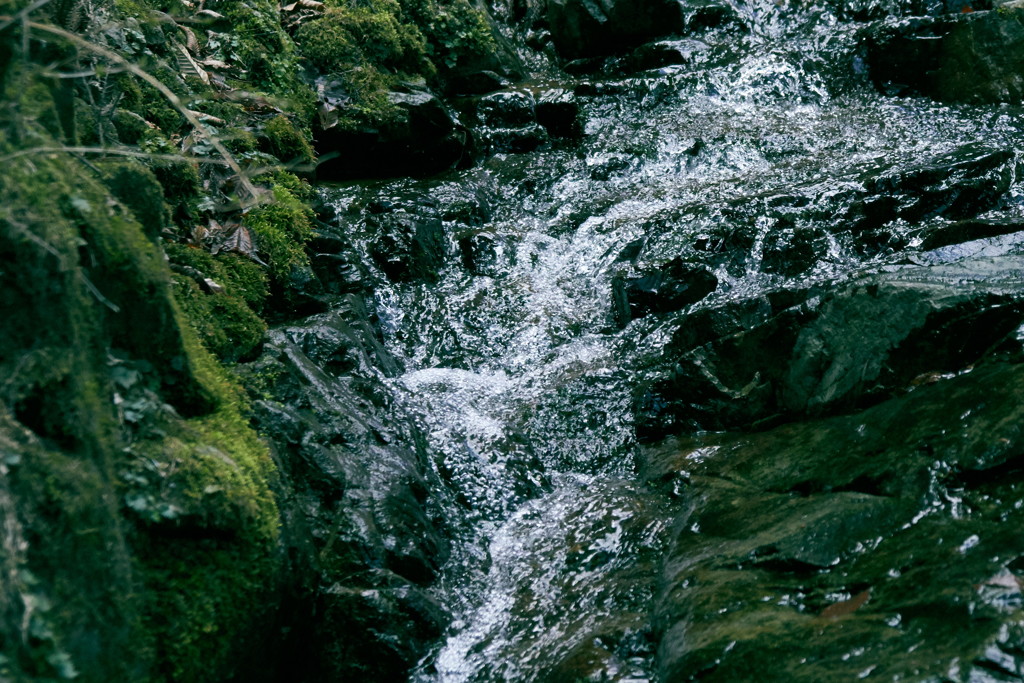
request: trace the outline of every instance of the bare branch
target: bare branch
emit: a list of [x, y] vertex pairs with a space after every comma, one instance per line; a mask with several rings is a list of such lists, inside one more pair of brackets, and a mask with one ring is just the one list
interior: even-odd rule
[[39, 9], [48, 4], [52, 0], [37, 0], [31, 4], [12, 16], [4, 17], [0, 18], [4, 20], [2, 24], [0, 24], [0, 31], [4, 30], [13, 23], [26, 18], [30, 13]]

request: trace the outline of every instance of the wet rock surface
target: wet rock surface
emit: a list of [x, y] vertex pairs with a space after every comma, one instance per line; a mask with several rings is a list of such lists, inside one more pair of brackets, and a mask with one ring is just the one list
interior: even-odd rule
[[679, 505], [657, 610], [660, 639], [659, 666], [663, 680], [755, 680], [757, 671], [770, 672], [764, 680], [886, 679], [948, 674], [953, 680], [1014, 680], [1020, 670], [1017, 607], [1022, 547], [1016, 528], [1020, 447], [1020, 366], [992, 363], [955, 377], [944, 378], [859, 413], [825, 420], [791, 424], [762, 433], [709, 435], [667, 442], [647, 453], [646, 477], [677, 497]]
[[307, 585], [305, 593], [295, 597], [291, 607], [300, 622], [290, 637], [292, 673], [304, 680], [327, 680], [357, 676], [397, 678], [414, 665], [446, 626], [449, 612], [425, 591], [449, 553], [449, 539], [431, 512], [430, 491], [439, 488], [424, 464], [423, 437], [389, 400], [375, 373], [378, 369], [396, 375], [399, 366], [377, 339], [362, 301], [352, 301], [346, 306], [339, 303], [331, 313], [272, 331], [262, 357], [242, 369], [242, 376], [254, 397], [253, 418], [261, 433], [272, 440], [286, 490], [288, 553], [303, 575], [295, 580]]
[[872, 33], [868, 51], [873, 80], [885, 91], [896, 93], [919, 93], [947, 102], [993, 103], [997, 102], [1020, 103], [1024, 95], [1024, 62], [1021, 57], [1021, 47], [1024, 43], [1024, 8], [1017, 3], [1007, 3], [992, 11], [970, 11], [934, 18], [914, 18], [883, 25]]
[[[416, 681], [626, 681], [1022, 680], [1024, 549], [1019, 537], [1022, 325], [1024, 309], [1024, 207], [1019, 179], [1022, 135], [1014, 106], [988, 106], [1012, 97], [1012, 50], [1016, 9], [967, 12], [963, 3], [838, 2], [819, 6], [566, 2], [510, 2], [494, 9], [536, 80], [517, 83], [507, 69], [467, 70], [448, 108], [411, 88], [408, 115], [423, 105], [424, 136], [404, 127], [385, 146], [378, 130], [359, 173], [383, 178], [322, 187], [311, 265], [321, 288], [313, 298], [331, 310], [272, 330], [260, 359], [246, 366], [258, 424], [274, 441], [293, 493], [293, 552], [319, 558], [306, 613], [319, 615], [305, 640], [329, 655], [317, 675]], [[937, 84], [962, 66], [983, 75], [969, 89]], [[324, 177], [351, 178], [358, 170], [339, 168]]]
[[317, 178], [322, 181], [374, 177], [392, 177], [398, 175], [426, 176], [456, 167], [464, 159], [469, 141], [469, 133], [435, 94], [425, 88], [413, 87], [389, 93], [389, 101], [399, 110], [396, 119], [377, 129], [350, 129], [339, 125], [340, 113], [350, 103], [344, 90], [334, 91], [332, 83], [327, 81], [319, 89], [318, 126], [315, 132], [315, 146], [321, 158], [317, 168]]
[[745, 428], [768, 422], [847, 409], [907, 389], [918, 376], [962, 371], [994, 351], [1017, 353], [1016, 334], [1024, 319], [1023, 292], [1018, 285], [1023, 262], [1016, 255], [940, 266], [899, 266], [834, 287], [811, 288], [799, 294], [804, 301], [776, 312], [768, 301], [755, 316], [735, 316], [732, 310], [708, 312], [726, 335], [707, 341], [692, 336], [684, 329], [674, 336], [673, 368], [667, 379], [651, 390], [644, 400], [661, 408], [650, 413], [657, 430]]
[[619, 0], [606, 0], [600, 3], [590, 3], [577, 0], [549, 0], [547, 4], [547, 21], [551, 29], [553, 40], [561, 53], [569, 59], [611, 53], [619, 49], [682, 30], [683, 18], [681, 9], [677, 3], [660, 0], [643, 0], [639, 2], [623, 2]]
[[718, 281], [714, 274], [702, 266], [687, 263], [676, 259], [650, 274], [637, 277], [616, 277], [612, 282], [612, 294], [615, 320], [623, 328], [631, 320], [653, 313], [677, 311], [702, 299], [715, 290]]

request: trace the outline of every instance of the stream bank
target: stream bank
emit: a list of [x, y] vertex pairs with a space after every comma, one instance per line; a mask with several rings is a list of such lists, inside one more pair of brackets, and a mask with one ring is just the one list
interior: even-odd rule
[[[480, 40], [438, 62], [442, 23], [411, 29], [418, 5], [292, 9], [274, 20], [333, 27], [340, 43], [379, 34], [395, 38], [372, 59], [293, 33], [314, 67], [319, 187], [277, 172], [245, 214], [231, 206], [229, 174], [152, 172], [85, 163], [64, 150], [41, 161], [23, 155], [4, 180], [3, 231], [5, 397], [0, 425], [5, 588], [0, 595], [0, 676], [16, 680], [380, 680], [384, 681], [1021, 680], [1020, 428], [1018, 378], [1024, 325], [1019, 78], [1020, 7], [850, 1], [832, 4], [605, 2], [494, 5], [484, 17], [447, 4], [455, 25]], [[9, 99], [40, 113], [4, 128], [51, 145], [66, 135], [60, 88], [17, 91], [21, 72], [3, 67]], [[259, 109], [262, 123], [238, 155], [312, 156], [301, 116]], [[356, 58], [369, 59], [387, 101], [329, 74]], [[221, 189], [222, 208], [199, 208], [202, 185]], [[228, 237], [203, 211], [237, 217]], [[182, 233], [183, 218], [202, 217], [206, 231]], [[280, 70], [270, 58], [252, 61], [272, 81]], [[160, 57], [160, 36], [150, 30], [145, 49]], [[8, 136], [5, 155], [30, 143]]]

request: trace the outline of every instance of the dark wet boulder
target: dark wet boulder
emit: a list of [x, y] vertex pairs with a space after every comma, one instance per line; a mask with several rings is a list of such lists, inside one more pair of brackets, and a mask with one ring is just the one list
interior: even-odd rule
[[672, 0], [603, 0], [596, 2], [581, 0], [549, 0], [547, 6], [547, 17], [553, 40], [560, 54], [567, 59], [611, 54], [655, 38], [682, 31], [684, 27], [683, 14], [679, 3]]
[[341, 294], [365, 291], [369, 287], [367, 270], [358, 255], [357, 247], [344, 232], [331, 225], [321, 224], [316, 235], [309, 245], [311, 266], [328, 294]]
[[535, 99], [531, 93], [521, 90], [509, 90], [490, 94], [479, 99], [476, 105], [475, 112], [478, 125], [494, 128], [515, 128], [529, 125], [536, 122]]
[[1024, 220], [1013, 220], [972, 219], [959, 221], [932, 229], [922, 241], [920, 248], [924, 250], [932, 250], [951, 245], [959, 244], [980, 239], [996, 237], [1024, 231]]
[[535, 109], [537, 122], [546, 129], [549, 135], [556, 138], [576, 138], [583, 134], [584, 124], [582, 108], [577, 97], [572, 91], [561, 88], [550, 88], [539, 91], [535, 98], [536, 102]]
[[995, 10], [964, 13], [939, 17], [914, 18], [880, 25], [869, 31], [867, 39], [867, 60], [873, 81], [885, 92], [896, 94], [921, 94], [946, 102], [991, 103], [1020, 103], [1024, 97], [1024, 7], [1013, 1]]
[[485, 156], [508, 152], [519, 153], [532, 151], [549, 140], [547, 130], [538, 123], [536, 102], [532, 91], [517, 89], [492, 93], [471, 102], [468, 108], [470, 120], [474, 121], [473, 130], [477, 151]]
[[388, 96], [398, 113], [394, 118], [376, 128], [351, 129], [341, 125], [341, 114], [349, 101], [342, 91], [332, 94], [331, 84], [327, 83], [320, 90], [319, 114], [315, 128], [316, 149], [321, 158], [316, 177], [322, 180], [338, 180], [369, 177], [426, 176], [456, 167], [465, 157], [470, 140], [468, 132], [441, 101], [430, 91], [414, 88], [392, 92]]
[[[516, 45], [504, 36], [491, 14], [494, 8], [488, 8], [487, 4], [482, 3], [474, 6], [475, 11], [479, 11], [482, 22], [470, 29], [477, 32], [476, 36], [453, 35], [445, 48], [452, 50], [441, 58], [435, 58], [443, 91], [446, 96], [471, 95], [480, 95], [499, 90], [524, 79], [528, 73]], [[483, 23], [489, 24], [485, 29]], [[489, 33], [485, 39], [480, 38]]]
[[398, 375], [401, 369], [400, 363], [384, 346], [380, 340], [381, 334], [374, 324], [368, 309], [365, 297], [360, 295], [349, 295], [336, 300], [330, 312], [310, 317], [297, 324], [286, 327], [289, 340], [311, 360], [326, 373], [334, 377], [342, 377], [360, 371], [364, 374], [373, 374], [371, 367], [390, 377]]
[[646, 477], [678, 501], [656, 611], [660, 679], [670, 681], [783, 680], [798, 683], [832, 680], [938, 680], [955, 670], [955, 680], [1020, 680], [1024, 634], [1018, 624], [1024, 578], [1024, 543], [1015, 529], [1024, 516], [1016, 503], [1023, 489], [1024, 436], [1021, 432], [1024, 366], [997, 363], [917, 388], [865, 411], [845, 416], [785, 425], [765, 432], [706, 435], [666, 442], [646, 452]]
[[917, 225], [939, 217], [955, 221], [966, 220], [1000, 207], [1005, 203], [1011, 185], [1021, 169], [1020, 156], [1012, 150], [993, 150], [970, 146], [909, 168], [886, 169], [870, 175], [863, 180], [864, 189], [860, 196], [849, 204], [839, 229], [851, 231], [857, 244], [870, 253], [891, 249], [899, 250], [908, 246], [913, 235], [899, 225]]
[[303, 587], [289, 604], [288, 640], [295, 662], [294, 674], [305, 680], [391, 680], [403, 676], [432, 646], [447, 624], [448, 614], [424, 592], [448, 554], [448, 542], [437, 520], [428, 513], [430, 490], [437, 490], [422, 450], [423, 440], [409, 418], [388, 401], [373, 368], [395, 375], [398, 367], [377, 340], [365, 308], [354, 304], [271, 332], [263, 357], [238, 369], [255, 400], [251, 417], [263, 436], [271, 442], [280, 478], [284, 545], [290, 560], [303, 574], [289, 579]]
[[490, 231], [484, 230], [468, 231], [459, 237], [458, 242], [465, 268], [474, 275], [496, 275], [506, 263], [509, 257], [507, 246], [502, 239]]
[[436, 279], [439, 269], [445, 262], [447, 250], [447, 240], [443, 223], [439, 218], [414, 214], [401, 211], [390, 211], [382, 213], [370, 213], [366, 218], [366, 225], [376, 235], [370, 247], [370, 253], [374, 261], [387, 277], [396, 281], [421, 280], [431, 280]]
[[767, 233], [763, 242], [760, 267], [762, 271], [791, 277], [804, 273], [811, 269], [828, 250], [827, 241], [824, 231], [816, 228], [790, 225], [783, 223]]
[[493, 71], [487, 70], [483, 70], [451, 77], [445, 89], [448, 94], [458, 96], [487, 94], [508, 87], [511, 83], [508, 79]]
[[275, 299], [273, 306], [266, 314], [269, 321], [282, 320], [292, 320], [304, 316], [312, 315], [326, 311], [330, 304], [324, 299], [324, 288], [314, 269], [308, 264], [291, 266], [282, 282], [274, 283], [271, 292]]
[[585, 0], [548, 0], [547, 16], [553, 41], [560, 55], [567, 60], [573, 60], [576, 72], [594, 71], [603, 64], [595, 58], [624, 53], [630, 49], [660, 38], [697, 34], [724, 27], [745, 30], [745, 24], [736, 9], [727, 3], [711, 0], [602, 0], [596, 3]]
[[615, 277], [612, 282], [613, 311], [616, 322], [623, 328], [631, 320], [651, 314], [677, 311], [704, 298], [718, 287], [718, 278], [704, 266], [685, 262], [680, 259], [674, 259], [652, 273], [637, 277]]
[[896, 216], [912, 223], [939, 216], [956, 220], [966, 218], [997, 207], [999, 201], [1009, 189], [1020, 165], [1017, 153], [1011, 150], [994, 151], [965, 149], [923, 165], [909, 169], [886, 172], [871, 178], [865, 183], [866, 191], [874, 197], [888, 197], [896, 200]]
[[[723, 306], [720, 336], [709, 340], [707, 333], [695, 334], [686, 318], [680, 319], [678, 336], [665, 355], [672, 369], [648, 391], [641, 403], [641, 433], [649, 437], [685, 429], [742, 428], [779, 420], [851, 409], [906, 390], [922, 377], [962, 371], [998, 348], [1016, 348], [1015, 332], [1024, 320], [1024, 288], [1019, 277], [1024, 264], [1016, 255], [926, 267], [900, 267], [857, 278], [837, 288], [813, 288], [794, 293], [800, 302], [780, 309], [768, 301], [730, 316], [737, 303]], [[702, 315], [714, 318], [714, 311]]]
[[324, 630], [338, 635], [323, 641], [324, 651], [319, 653], [323, 661], [333, 662], [338, 665], [319, 672], [319, 676], [308, 680], [364, 680], [393, 681], [404, 680], [423, 655], [423, 646], [436, 640], [447, 626], [447, 613], [426, 591], [396, 576], [381, 573], [380, 587], [370, 588], [352, 587], [339, 582], [322, 588], [318, 597], [319, 622]]
[[661, 40], [641, 45], [624, 58], [623, 66], [626, 71], [642, 71], [677, 65], [687, 65], [693, 63], [696, 58], [708, 52], [711, 48], [707, 43], [694, 39], [678, 39], [676, 40]]
[[468, 226], [479, 227], [491, 220], [496, 199], [496, 194], [492, 178], [484, 172], [472, 177], [464, 175], [456, 181], [444, 182], [432, 187], [430, 191], [431, 198], [438, 203], [438, 215], [442, 220]]

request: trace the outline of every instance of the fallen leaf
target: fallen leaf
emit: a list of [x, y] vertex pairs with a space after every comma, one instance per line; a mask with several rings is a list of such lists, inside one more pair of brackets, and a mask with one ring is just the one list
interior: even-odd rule
[[211, 253], [216, 254], [221, 251], [238, 253], [245, 256], [262, 265], [266, 266], [267, 264], [258, 258], [256, 247], [249, 229], [239, 224], [234, 224], [234, 229], [228, 236], [211, 250]]
[[200, 50], [200, 46], [197, 38], [194, 32], [186, 26], [178, 25], [178, 28], [185, 34], [186, 40], [186, 46], [189, 51], [194, 54], [198, 54]]
[[199, 61], [203, 66], [212, 69], [222, 70], [226, 70], [230, 69], [230, 65], [223, 61], [211, 58], [210, 58]]
[[224, 287], [212, 279], [204, 277], [200, 284], [204, 291], [210, 294], [221, 294], [225, 291]]
[[314, 10], [324, 10], [324, 3], [313, 0], [297, 0], [297, 1], [281, 8], [284, 12], [292, 12], [303, 9]]
[[820, 619], [834, 620], [853, 613], [865, 604], [870, 598], [871, 589], [870, 588], [861, 592], [846, 600], [835, 603], [830, 605], [823, 610], [819, 616]]
[[186, 47], [179, 45], [179, 52], [176, 56], [180, 71], [185, 75], [192, 75], [197, 77], [206, 85], [210, 85], [210, 79], [209, 75], [192, 57]]

